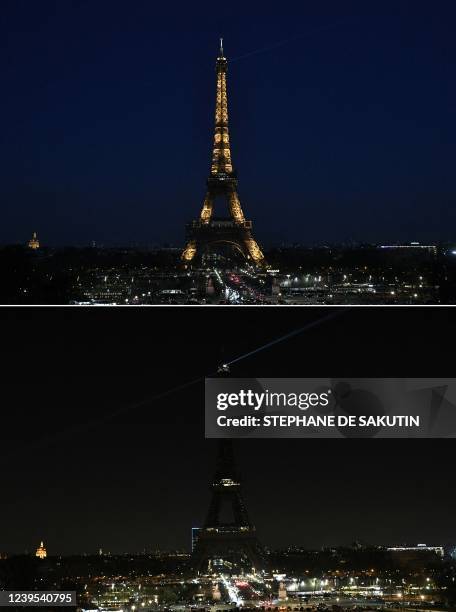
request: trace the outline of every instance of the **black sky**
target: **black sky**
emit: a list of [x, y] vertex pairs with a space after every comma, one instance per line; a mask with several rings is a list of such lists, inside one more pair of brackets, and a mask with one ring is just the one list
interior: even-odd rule
[[[221, 357], [230, 360], [329, 312], [321, 309], [286, 309], [287, 316], [278, 317], [276, 308], [217, 309], [217, 317], [208, 318], [207, 309], [4, 309], [0, 311], [2, 326], [2, 351], [6, 359], [2, 372], [2, 424], [0, 431], [2, 482], [0, 549], [11, 552], [31, 551], [43, 538], [52, 554], [103, 550], [117, 552], [155, 548], [190, 547], [190, 527], [202, 524], [209, 502], [208, 484], [214, 468], [215, 444], [203, 439], [204, 388], [203, 381], [151, 403], [156, 394], [211, 373]], [[272, 547], [300, 544], [307, 547], [350, 543], [356, 539], [375, 543], [414, 542], [441, 543], [454, 542], [454, 515], [456, 508], [453, 441], [449, 440], [240, 440], [237, 449], [248, 509], [264, 543]], [[450, 310], [352, 309], [312, 330], [239, 362], [232, 370], [235, 376], [315, 377], [350, 376], [452, 376], [455, 319]], [[112, 420], [104, 418], [120, 408], [124, 411]]]
[[201, 206], [209, 164], [214, 101], [214, 65], [219, 35], [224, 36], [229, 65], [230, 118], [234, 162], [239, 172], [241, 197], [247, 216], [255, 220], [257, 237], [265, 244], [295, 241], [453, 239], [456, 219], [454, 168], [456, 154], [454, 65], [456, 60], [454, 29], [456, 9], [453, 1], [396, 0], [293, 2], [187, 2], [160, 3], [143, 0], [4, 0], [0, 18], [2, 94], [0, 102], [3, 121], [0, 142], [0, 200], [3, 204], [0, 243], [23, 242], [37, 229], [44, 244], [86, 244], [93, 240], [106, 244], [183, 242], [185, 222], [195, 216]]

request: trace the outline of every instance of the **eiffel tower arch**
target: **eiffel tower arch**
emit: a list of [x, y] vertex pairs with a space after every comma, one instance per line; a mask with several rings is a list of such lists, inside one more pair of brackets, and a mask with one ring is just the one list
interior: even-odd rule
[[[227, 87], [226, 83], [227, 61], [225, 57], [221, 40], [220, 51], [216, 63], [217, 81], [214, 137], [210, 175], [207, 180], [207, 190], [199, 218], [191, 222], [187, 227], [187, 243], [181, 257], [184, 263], [189, 264], [198, 256], [211, 249], [215, 249], [225, 246], [234, 247], [245, 259], [258, 266], [266, 266], [263, 253], [252, 235], [252, 222], [245, 219], [237, 189], [238, 182], [236, 173], [233, 169], [231, 155], [228, 122]], [[216, 218], [213, 214], [216, 199], [224, 199], [230, 216]]]
[[200, 573], [231, 573], [259, 571], [265, 568], [267, 564], [264, 550], [257, 537], [255, 528], [249, 518], [241, 492], [240, 478], [235, 466], [232, 441], [225, 439], [220, 441], [216, 471], [211, 485], [212, 497], [204, 525], [199, 532], [197, 541], [193, 551], [190, 564], [193, 571]]

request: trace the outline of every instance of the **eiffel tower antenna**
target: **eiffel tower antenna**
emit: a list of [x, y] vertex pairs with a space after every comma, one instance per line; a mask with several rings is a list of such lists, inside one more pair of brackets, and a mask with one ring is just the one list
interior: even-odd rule
[[[181, 256], [183, 262], [189, 264], [197, 255], [218, 247], [222, 244], [229, 245], [250, 262], [258, 266], [264, 266], [266, 262], [263, 254], [252, 234], [252, 222], [246, 219], [240, 203], [237, 188], [238, 183], [236, 174], [233, 168], [231, 153], [228, 120], [228, 104], [226, 76], [228, 63], [223, 50], [223, 39], [220, 38], [220, 53], [216, 61], [216, 99], [214, 132], [211, 167], [207, 183], [206, 194], [199, 219], [192, 222], [187, 228], [187, 244]], [[228, 203], [229, 218], [214, 218], [213, 213], [215, 199], [220, 196]]]

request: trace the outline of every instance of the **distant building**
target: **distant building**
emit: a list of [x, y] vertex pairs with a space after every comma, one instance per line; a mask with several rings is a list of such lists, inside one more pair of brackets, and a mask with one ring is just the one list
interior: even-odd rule
[[35, 555], [37, 557], [41, 559], [43, 559], [47, 557], [47, 552], [45, 547], [43, 541], [41, 541], [40, 545], [37, 549]]
[[444, 558], [444, 548], [441, 546], [428, 546], [425, 544], [418, 544], [415, 546], [406, 546], [390, 547], [387, 549], [398, 563], [405, 565], [416, 567], [422, 567], [429, 563], [433, 563]]
[[400, 553], [403, 552], [420, 553], [420, 552], [437, 554], [439, 556], [444, 557], [444, 546], [428, 546], [425, 544], [418, 544], [415, 546], [406, 546], [390, 547], [386, 549], [390, 552], [396, 552]]
[[193, 552], [199, 537], [199, 535], [201, 528], [199, 527], [193, 527], [192, 529], [191, 544], [191, 548], [193, 554]]
[[37, 234], [38, 233], [34, 232], [33, 233], [31, 240], [28, 241], [28, 247], [33, 250], [36, 250], [40, 248], [40, 244], [38, 238], [37, 239]]
[[422, 244], [418, 242], [411, 242], [404, 244], [380, 245], [379, 248], [382, 249], [388, 249], [395, 250], [399, 249], [412, 250], [423, 249], [428, 251], [436, 255], [437, 249], [437, 245], [427, 244]]

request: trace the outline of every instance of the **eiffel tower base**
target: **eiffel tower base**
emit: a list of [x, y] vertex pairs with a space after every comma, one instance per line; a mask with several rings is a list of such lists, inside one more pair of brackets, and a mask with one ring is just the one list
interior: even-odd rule
[[217, 530], [203, 529], [199, 535], [197, 543], [191, 559], [191, 569], [197, 573], [217, 572], [232, 573], [236, 574], [241, 572], [250, 573], [264, 569], [266, 564], [263, 551], [253, 531], [245, 532], [239, 529], [233, 528], [226, 530], [221, 528]]
[[201, 260], [202, 256], [214, 252], [220, 251], [222, 247], [230, 247], [242, 258], [253, 265], [264, 267], [266, 263], [262, 253], [251, 233], [251, 221], [245, 221], [240, 223], [230, 219], [211, 218], [210, 222], [194, 221], [187, 226], [187, 245], [182, 255], [182, 261], [186, 264]]

